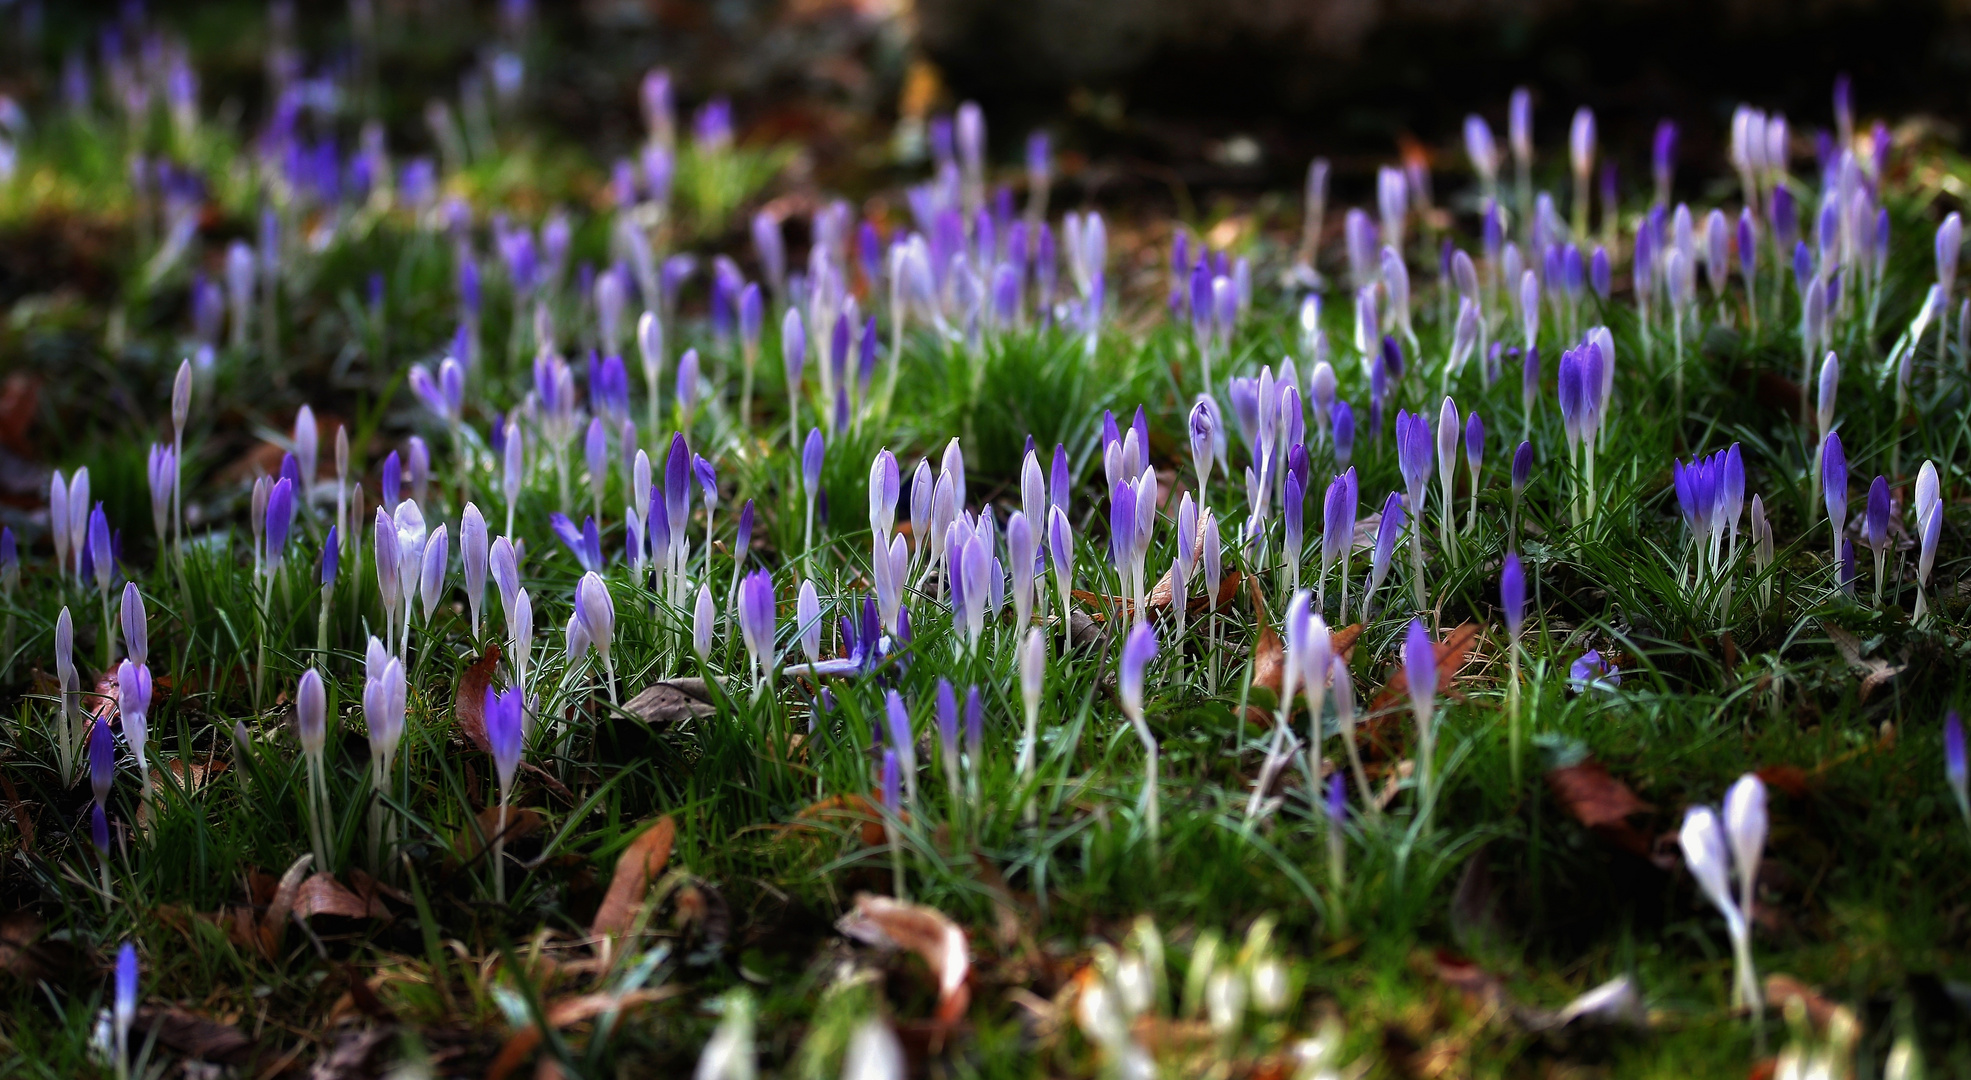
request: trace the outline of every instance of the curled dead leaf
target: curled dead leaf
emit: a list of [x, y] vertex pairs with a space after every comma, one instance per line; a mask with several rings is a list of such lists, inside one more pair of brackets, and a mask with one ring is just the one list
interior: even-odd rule
[[1655, 807], [1639, 798], [1625, 782], [1613, 776], [1602, 762], [1590, 758], [1573, 765], [1550, 770], [1547, 774], [1548, 783], [1562, 807], [1577, 821], [1614, 846], [1643, 858], [1649, 858], [1654, 840], [1650, 832], [1636, 825], [1632, 818], [1653, 812]]
[[158, 1045], [167, 1048], [185, 1058], [221, 1064], [241, 1064], [250, 1058], [254, 1045], [253, 1040], [237, 1027], [174, 1006], [162, 1008], [141, 1008], [137, 1010], [132, 1035], [133, 1046], [144, 1036], [154, 1036]]
[[[1467, 622], [1450, 631], [1443, 640], [1434, 644], [1438, 691], [1441, 696], [1455, 681], [1466, 665], [1477, 642], [1482, 628], [1479, 623]], [[1403, 666], [1397, 663], [1392, 675], [1372, 703], [1370, 713], [1379, 713], [1401, 703], [1408, 692], [1408, 678]]]
[[710, 690], [702, 679], [691, 678], [660, 681], [649, 686], [625, 703], [624, 711], [653, 726], [669, 726], [685, 720], [700, 719], [714, 715], [717, 710], [711, 699]]
[[313, 859], [312, 852], [297, 858], [284, 874], [275, 888], [264, 916], [254, 928], [254, 933], [263, 953], [270, 959], [277, 959], [290, 913], [293, 909], [299, 889], [307, 876], [306, 872]]
[[[619, 1012], [667, 999], [681, 992], [681, 987], [667, 986], [637, 990], [621, 994], [589, 994], [550, 1002], [543, 1011], [549, 1026], [559, 1030], [613, 1011]], [[537, 1050], [545, 1035], [537, 1024], [529, 1024], [510, 1035], [487, 1071], [485, 1080], [505, 1080]]]
[[[879, 802], [856, 794], [830, 796], [797, 812], [795, 821], [781, 827], [782, 834], [807, 830], [819, 831], [826, 823], [857, 826], [859, 838], [865, 846], [874, 846], [885, 843], [886, 835]], [[902, 820], [910, 820], [906, 813]]]
[[461, 673], [455, 693], [454, 712], [458, 725], [471, 742], [483, 752], [490, 755], [491, 749], [484, 723], [484, 704], [485, 694], [495, 675], [501, 655], [499, 646], [488, 644], [479, 659]]
[[[453, 847], [461, 861], [473, 862], [489, 849], [500, 830], [500, 815], [498, 807], [487, 807], [476, 815], [475, 824], [459, 831], [453, 838]], [[538, 811], [523, 807], [507, 807], [504, 841], [509, 846], [539, 831], [545, 824], [545, 819]]]
[[854, 908], [837, 922], [837, 927], [845, 936], [879, 948], [908, 951], [920, 956], [930, 968], [939, 988], [939, 1003], [936, 1015], [940, 1023], [952, 1024], [962, 1017], [969, 1003], [970, 951], [965, 933], [950, 918], [934, 908], [867, 893], [857, 894]]
[[639, 833], [618, 857], [610, 886], [590, 928], [591, 935], [599, 937], [629, 932], [651, 884], [669, 861], [675, 841], [676, 825], [671, 815], [665, 815]]
[[296, 890], [291, 911], [296, 920], [310, 919], [318, 915], [329, 915], [351, 919], [372, 919], [389, 920], [390, 914], [374, 891], [366, 898], [348, 889], [327, 872], [310, 875]]

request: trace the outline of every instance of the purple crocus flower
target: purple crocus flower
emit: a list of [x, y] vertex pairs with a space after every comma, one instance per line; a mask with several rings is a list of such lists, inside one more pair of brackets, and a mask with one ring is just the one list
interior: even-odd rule
[[111, 535], [102, 502], [95, 502], [88, 519], [86, 554], [90, 561], [90, 569], [99, 591], [106, 595], [114, 573], [115, 563]]
[[139, 589], [134, 582], [126, 582], [121, 599], [120, 617], [124, 634], [126, 656], [138, 665], [146, 664], [148, 657], [147, 615]]
[[120, 946], [115, 970], [113, 1004], [113, 1022], [116, 1052], [119, 1063], [129, 1062], [129, 1036], [135, 1019], [139, 996], [139, 963], [137, 953], [133, 945], [127, 941]]
[[1848, 466], [1839, 432], [1829, 432], [1823, 445], [1821, 478], [1825, 506], [1833, 536], [1834, 562], [1840, 562], [1841, 539], [1846, 529]]
[[1392, 490], [1383, 504], [1372, 551], [1370, 580], [1364, 596], [1364, 620], [1371, 614], [1370, 605], [1377, 590], [1389, 572], [1395, 547], [1404, 529], [1406, 518], [1402, 493]]
[[804, 442], [802, 452], [802, 472], [804, 487], [811, 502], [818, 488], [825, 455], [825, 442], [819, 427], [811, 428]]
[[496, 768], [503, 804], [507, 799], [522, 755], [524, 727], [524, 695], [519, 687], [499, 690], [488, 686], [483, 714], [486, 733]]
[[1963, 725], [1957, 709], [1947, 711], [1943, 736], [1946, 779], [1959, 805], [1960, 811], [1965, 818], [1967, 825], [1971, 825], [1971, 767], [1967, 766], [1966, 742]]
[[738, 596], [738, 622], [744, 644], [753, 661], [759, 682], [770, 682], [773, 662], [775, 623], [775, 601], [771, 576], [762, 569], [747, 575], [740, 584]]
[[113, 783], [115, 774], [115, 744], [113, 735], [106, 717], [100, 717], [91, 725], [88, 743], [89, 767], [93, 797], [99, 809], [105, 805]]
[[1880, 603], [1884, 563], [1889, 542], [1888, 526], [1891, 512], [1891, 500], [1888, 482], [1885, 477], [1878, 475], [1873, 479], [1868, 493], [1863, 531], [1865, 541], [1874, 554], [1876, 581], [1876, 602]]
[[941, 759], [955, 798], [957, 789], [960, 755], [960, 722], [958, 705], [954, 689], [947, 679], [940, 678], [936, 686], [935, 699], [935, 715]]
[[1338, 465], [1347, 466], [1352, 458], [1352, 451], [1356, 435], [1356, 423], [1352, 406], [1345, 400], [1337, 399], [1334, 404], [1330, 414], [1330, 421], [1336, 461]]
[[1515, 552], [1507, 552], [1501, 569], [1500, 584], [1503, 615], [1507, 625], [1509, 637], [1515, 642], [1520, 638], [1525, 616], [1526, 600], [1526, 581], [1520, 556]]
[[1621, 685], [1621, 671], [1595, 650], [1587, 650], [1569, 666], [1569, 684], [1577, 693], [1591, 688], [1610, 693]]
[[583, 571], [599, 571], [604, 564], [600, 541], [599, 530], [593, 517], [587, 517], [579, 530], [570, 518], [557, 512], [550, 515], [550, 525], [555, 534], [576, 558]]
[[1511, 469], [1511, 484], [1515, 499], [1521, 496], [1530, 480], [1533, 463], [1533, 452], [1530, 442], [1522, 441], [1516, 449], [1513, 457]]

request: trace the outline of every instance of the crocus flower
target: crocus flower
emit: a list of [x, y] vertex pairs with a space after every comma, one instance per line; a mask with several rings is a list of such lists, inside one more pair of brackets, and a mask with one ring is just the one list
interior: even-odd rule
[[147, 663], [148, 655], [147, 615], [141, 594], [134, 582], [126, 582], [121, 601], [121, 620], [124, 633], [126, 653], [130, 660], [141, 666]]
[[580, 622], [588, 642], [602, 657], [612, 702], [617, 701], [611, 649], [615, 619], [613, 602], [606, 584], [598, 573], [590, 571], [583, 575], [576, 588], [574, 618]]
[[94, 578], [99, 592], [107, 599], [107, 593], [114, 574], [115, 565], [110, 531], [102, 503], [97, 502], [91, 510], [88, 521], [87, 552], [92, 565]]
[[319, 672], [311, 667], [300, 678], [295, 697], [295, 723], [308, 771], [308, 790], [304, 807], [309, 820], [316, 865], [323, 868], [321, 872], [330, 872], [328, 841], [330, 830], [328, 822], [329, 805], [324, 774], [323, 754], [326, 740], [326, 692]]
[[1600, 654], [1599, 650], [1588, 650], [1571, 663], [1569, 671], [1569, 685], [1578, 693], [1593, 689], [1612, 694], [1621, 684], [1621, 671]]
[[106, 801], [111, 790], [115, 774], [115, 741], [106, 716], [98, 718], [90, 727], [87, 748], [89, 774], [95, 803], [99, 809], [106, 805]]
[[1946, 780], [1956, 800], [1967, 827], [1971, 827], [1971, 766], [1967, 765], [1966, 743], [1963, 725], [1958, 712], [1954, 709], [1947, 711], [1944, 728], [1944, 751]]
[[1847, 493], [1848, 465], [1838, 432], [1830, 432], [1823, 443], [1821, 475], [1824, 501], [1832, 533], [1834, 562], [1840, 563], [1841, 545], [1847, 522]]
[[1420, 788], [1423, 805], [1420, 811], [1426, 822], [1434, 803], [1435, 696], [1437, 685], [1437, 671], [1435, 648], [1428, 633], [1420, 619], [1413, 619], [1402, 647], [1403, 663], [1412, 710], [1418, 727], [1418, 749]]
[[599, 530], [593, 517], [586, 518], [579, 530], [568, 517], [557, 512], [550, 515], [550, 524], [553, 532], [576, 558], [579, 565], [586, 572], [598, 571], [604, 566]]
[[172, 447], [162, 444], [152, 444], [147, 470], [154, 531], [161, 546], [166, 536], [177, 475], [176, 455]]
[[1464, 433], [1465, 458], [1470, 476], [1471, 488], [1469, 513], [1465, 527], [1467, 531], [1475, 527], [1478, 495], [1480, 484], [1482, 463], [1484, 455], [1485, 433], [1483, 422], [1475, 409], [1468, 417]]
[[460, 550], [466, 589], [466, 596], [472, 619], [473, 635], [476, 641], [479, 635], [484, 594], [489, 568], [489, 543], [488, 528], [482, 514], [474, 503], [468, 502], [463, 510], [460, 525]]
[[1888, 483], [1885, 477], [1879, 475], [1874, 478], [1868, 493], [1863, 528], [1864, 539], [1874, 555], [1875, 581], [1875, 604], [1880, 604], [1884, 580], [1884, 565], [1889, 543], [1888, 527], [1891, 513], [1891, 501]]
[[1157, 742], [1145, 719], [1143, 698], [1145, 669], [1158, 653], [1158, 639], [1153, 624], [1148, 621], [1137, 621], [1125, 639], [1118, 665], [1118, 694], [1123, 712], [1134, 726], [1146, 752], [1146, 781], [1139, 807], [1145, 812], [1148, 832], [1154, 846], [1158, 833]]
[[821, 640], [823, 625], [819, 598], [812, 578], [803, 581], [797, 596], [795, 634], [809, 663], [817, 663], [820, 658]]
[[739, 586], [737, 619], [744, 644], [752, 660], [756, 673], [756, 683], [770, 686], [774, 659], [774, 630], [775, 614], [773, 588], [770, 575], [764, 570], [748, 574]]
[[1372, 605], [1375, 594], [1390, 570], [1394, 549], [1404, 529], [1406, 517], [1402, 494], [1393, 490], [1386, 499], [1381, 511], [1371, 556], [1371, 572], [1363, 600], [1363, 619], [1369, 618], [1373, 611]]
[[494, 837], [495, 853], [493, 865], [497, 897], [504, 899], [503, 849], [513, 780], [522, 756], [525, 704], [522, 690], [517, 687], [502, 691], [488, 686], [483, 714], [486, 733], [496, 768], [500, 793], [497, 830]]
[[[1725, 918], [1735, 954], [1734, 1004], [1758, 1008], [1762, 1001], [1752, 962], [1748, 907], [1733, 897], [1730, 878], [1735, 868], [1740, 879], [1741, 897], [1748, 898], [1765, 832], [1764, 789], [1748, 787], [1742, 779], [1727, 802], [1727, 823], [1721, 823], [1717, 813], [1709, 806], [1692, 806], [1687, 812], [1678, 838], [1688, 868], [1707, 897]], [[1755, 786], [1758, 778], [1747, 777]], [[1743, 858], [1750, 854], [1749, 865]]]
[[419, 595], [428, 627], [444, 589], [444, 582], [449, 566], [449, 544], [446, 525], [440, 523], [431, 533], [424, 546], [422, 555], [419, 579]]
[[1340, 622], [1347, 622], [1347, 589], [1349, 574], [1348, 562], [1354, 535], [1359, 501], [1356, 471], [1351, 467], [1331, 481], [1326, 494], [1324, 504], [1321, 568], [1321, 586], [1324, 587], [1329, 569], [1339, 562], [1341, 567], [1340, 583]]
[[135, 1018], [139, 993], [139, 963], [135, 947], [127, 941], [120, 946], [116, 963], [112, 1012], [118, 1073], [127, 1077], [129, 1066], [129, 1038]]
[[708, 664], [717, 618], [713, 597], [708, 584], [701, 584], [694, 607], [692, 631], [693, 649], [701, 663]]

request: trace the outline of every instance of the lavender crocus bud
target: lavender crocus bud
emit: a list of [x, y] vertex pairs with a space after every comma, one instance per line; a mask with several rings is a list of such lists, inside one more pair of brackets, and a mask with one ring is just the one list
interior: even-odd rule
[[120, 1067], [129, 1060], [129, 1037], [136, 1015], [139, 993], [139, 963], [135, 947], [127, 941], [120, 946], [115, 972], [112, 1014], [117, 1058]]
[[1966, 739], [1962, 722], [1957, 710], [1951, 709], [1946, 714], [1943, 737], [1946, 779], [1965, 817], [1971, 821], [1971, 766], [1967, 765]]
[[1839, 545], [1846, 526], [1848, 466], [1839, 433], [1831, 432], [1823, 443], [1821, 476], [1825, 506], [1834, 537], [1836, 562], [1839, 562]]
[[168, 444], [152, 444], [147, 465], [151, 509], [154, 531], [161, 544], [165, 538], [170, 515], [177, 472], [175, 453]]
[[102, 505], [99, 501], [91, 510], [88, 523], [88, 554], [92, 562], [93, 574], [99, 592], [107, 594], [115, 569], [110, 531]]
[[147, 613], [137, 584], [127, 581], [122, 595], [120, 612], [125, 641], [126, 654], [130, 660], [139, 665], [147, 664], [148, 657]]
[[1465, 118], [1463, 132], [1465, 148], [1473, 168], [1488, 189], [1496, 185], [1499, 162], [1497, 147], [1491, 130], [1485, 120], [1477, 114], [1470, 114]]
[[1583, 105], [1574, 115], [1570, 127], [1570, 162], [1577, 178], [1584, 178], [1591, 174], [1596, 150], [1596, 127], [1593, 111]]
[[319, 756], [324, 750], [326, 738], [326, 695], [322, 677], [316, 669], [310, 667], [300, 678], [295, 697], [295, 717], [297, 734], [304, 752], [311, 756]]
[[1526, 599], [1526, 583], [1522, 562], [1517, 552], [1507, 552], [1502, 566], [1500, 584], [1503, 616], [1507, 625], [1509, 638], [1515, 642], [1519, 640], [1524, 623]]
[[525, 693], [523, 688], [515, 687], [501, 691], [488, 686], [483, 714], [488, 743], [491, 749], [501, 792], [501, 802], [506, 800], [523, 753], [524, 733]]
[[893, 454], [886, 448], [879, 451], [872, 462], [868, 485], [869, 509], [869, 520], [872, 532], [878, 542], [886, 545], [894, 525], [897, 503], [900, 492], [900, 473], [898, 464]]
[[803, 581], [797, 597], [796, 614], [796, 636], [810, 665], [819, 662], [822, 630], [823, 623], [818, 596], [812, 578]]
[[1427, 630], [1420, 619], [1413, 619], [1402, 647], [1403, 664], [1412, 706], [1422, 726], [1428, 727], [1434, 708], [1437, 678], [1435, 650]]
[[1752, 916], [1757, 873], [1768, 831], [1767, 794], [1764, 784], [1756, 774], [1747, 773], [1735, 782], [1726, 795], [1723, 807], [1723, 817], [1739, 888], [1739, 908], [1748, 921]]
[[1816, 420], [1820, 437], [1824, 440], [1830, 431], [1836, 408], [1840, 378], [1840, 362], [1836, 352], [1828, 351], [1821, 366], [1817, 383]]
[[791, 397], [797, 391], [806, 362], [807, 346], [805, 329], [798, 308], [789, 307], [782, 321], [782, 346], [783, 366]]
[[1707, 897], [1726, 919], [1730, 933], [1735, 942], [1746, 933], [1744, 915], [1733, 898], [1730, 883], [1730, 849], [1725, 830], [1714, 810], [1708, 806], [1693, 806], [1687, 812], [1679, 834], [1679, 841], [1688, 869]]
[[1149, 621], [1139, 621], [1133, 626], [1124, 644], [1118, 671], [1118, 694], [1124, 714], [1137, 723], [1142, 723], [1145, 669], [1159, 652], [1157, 633]]
[[1523, 441], [1514, 452], [1511, 469], [1511, 485], [1515, 498], [1521, 496], [1530, 480], [1533, 463], [1533, 453], [1530, 441]]
[[88, 739], [88, 753], [90, 778], [94, 800], [99, 809], [105, 804], [113, 785], [115, 774], [115, 746], [114, 737], [106, 717], [99, 717], [90, 727]]
[[171, 414], [175, 440], [181, 441], [184, 429], [189, 417], [193, 386], [193, 370], [190, 360], [182, 360], [174, 379], [171, 401]]
[[1953, 290], [1963, 243], [1963, 228], [1961, 216], [1955, 211], [1948, 214], [1937, 230], [1935, 240], [1935, 260], [1940, 294], [1948, 300]]
[[1346, 555], [1353, 538], [1358, 507], [1357, 479], [1354, 469], [1350, 468], [1333, 479], [1326, 492], [1324, 506], [1321, 564], [1324, 577], [1335, 563]]
[[1509, 101], [1508, 123], [1509, 143], [1517, 163], [1523, 170], [1532, 160], [1532, 104], [1530, 90], [1521, 87], [1514, 90]]
[[701, 584], [694, 607], [692, 630], [693, 649], [700, 662], [708, 665], [717, 621], [717, 614], [709, 584]]
[[1043, 688], [1047, 656], [1046, 651], [1046, 635], [1040, 627], [1033, 627], [1028, 631], [1018, 656], [1018, 671], [1023, 704], [1027, 715], [1037, 715]]
[[58, 573], [65, 573], [69, 570], [70, 534], [67, 523], [69, 516], [69, 487], [61, 471], [57, 469], [52, 472], [48, 498], [51, 537], [56, 551]]
[[819, 488], [819, 484], [825, 456], [825, 443], [820, 428], [811, 428], [804, 442], [802, 453], [802, 471], [804, 490], [811, 502]]
[[441, 523], [432, 530], [422, 549], [419, 582], [419, 594], [427, 624], [431, 619], [444, 588], [444, 581], [449, 565], [449, 544], [446, 525]]
[[743, 641], [762, 679], [770, 678], [774, 655], [774, 598], [771, 577], [764, 571], [754, 571], [741, 582], [738, 599], [738, 621]]
[[135, 759], [147, 793], [150, 785], [146, 754], [148, 709], [152, 699], [153, 685], [151, 673], [145, 664], [124, 660], [117, 667], [118, 704], [124, 735]]
[[1401, 492], [1391, 491], [1382, 508], [1371, 556], [1371, 576], [1364, 602], [1365, 608], [1389, 572], [1395, 547], [1404, 529], [1406, 515]]

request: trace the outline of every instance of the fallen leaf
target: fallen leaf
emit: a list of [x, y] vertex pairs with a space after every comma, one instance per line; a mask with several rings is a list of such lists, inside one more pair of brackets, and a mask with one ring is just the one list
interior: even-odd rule
[[366, 1027], [344, 1030], [338, 1034], [332, 1047], [315, 1061], [307, 1075], [307, 1080], [356, 1080], [373, 1075], [369, 1060], [396, 1032], [390, 1027]]
[[33, 457], [33, 447], [28, 435], [28, 430], [38, 410], [41, 381], [39, 375], [17, 371], [9, 375], [0, 389], [0, 445], [22, 456]]
[[158, 1044], [188, 1058], [222, 1064], [240, 1064], [248, 1059], [253, 1048], [253, 1040], [237, 1027], [210, 1019], [186, 1009], [173, 1006], [162, 1008], [139, 1008], [136, 1013], [132, 1038], [133, 1045], [141, 1045], [140, 1032], [145, 1036], [154, 1035]]
[[296, 890], [291, 910], [293, 919], [306, 920], [318, 915], [329, 915], [351, 919], [373, 919], [389, 920], [390, 914], [374, 894], [366, 900], [344, 886], [329, 873], [319, 872], [308, 877]]
[[854, 909], [837, 921], [837, 929], [848, 937], [879, 948], [912, 952], [921, 957], [930, 968], [939, 987], [939, 1003], [936, 1015], [940, 1023], [952, 1024], [962, 1017], [969, 1003], [970, 950], [965, 934], [948, 916], [933, 908], [863, 892], [856, 897]]
[[[582, 1022], [611, 1011], [621, 1011], [670, 998], [681, 992], [681, 987], [667, 986], [657, 988], [636, 990], [618, 995], [590, 994], [549, 1003], [543, 1011], [548, 1024], [557, 1030]], [[531, 1024], [514, 1032], [506, 1041], [487, 1071], [485, 1080], [504, 1080], [538, 1048], [544, 1037], [539, 1025]]]
[[674, 818], [665, 815], [639, 833], [618, 857], [609, 888], [590, 928], [591, 935], [597, 937], [627, 933], [631, 928], [652, 882], [668, 862], [674, 845], [676, 828]]
[[781, 827], [782, 833], [806, 829], [819, 829], [819, 822], [843, 822], [859, 826], [859, 837], [864, 846], [877, 846], [887, 839], [879, 803], [858, 794], [835, 795], [804, 808], [796, 814], [796, 820]]
[[1824, 1032], [1835, 1017], [1849, 1012], [1846, 1007], [1828, 999], [1808, 984], [1788, 974], [1772, 973], [1764, 978], [1764, 994], [1767, 1005], [1776, 1011], [1782, 1011], [1789, 1002], [1798, 1000], [1804, 1008], [1808, 1019], [1816, 1030]]
[[484, 724], [484, 706], [485, 694], [493, 679], [501, 654], [498, 646], [488, 644], [479, 659], [461, 673], [455, 694], [455, 716], [459, 726], [474, 745], [487, 755], [492, 752]]
[[78, 959], [73, 953], [76, 947], [59, 940], [44, 943], [40, 934], [48, 925], [33, 911], [15, 911], [0, 915], [0, 971], [28, 984], [54, 977], [74, 969]]
[[[1440, 695], [1455, 682], [1457, 676], [1463, 670], [1478, 639], [1482, 627], [1479, 623], [1467, 622], [1450, 631], [1443, 641], [1434, 643], [1438, 691]], [[1370, 714], [1380, 713], [1403, 701], [1408, 692], [1408, 677], [1403, 665], [1399, 661], [1392, 675], [1372, 703]]]
[[[1260, 641], [1255, 649], [1255, 659], [1253, 685], [1271, 690], [1277, 699], [1284, 676], [1285, 656], [1283, 639], [1269, 625], [1262, 625]], [[1362, 624], [1356, 623], [1331, 632], [1330, 640], [1332, 654], [1345, 659], [1350, 656], [1362, 630]]]
[[1821, 626], [1850, 668], [1862, 677], [1858, 697], [1858, 702], [1865, 703], [1874, 690], [1883, 685], [1906, 667], [1906, 663], [1893, 665], [1878, 657], [1862, 657], [1860, 640], [1843, 628], [1823, 620]]
[[1616, 847], [1648, 859], [1653, 841], [1652, 834], [1634, 824], [1632, 816], [1652, 812], [1655, 808], [1635, 795], [1626, 783], [1614, 777], [1600, 761], [1588, 758], [1577, 764], [1550, 770], [1547, 774], [1548, 784], [1563, 807], [1574, 819]]
[[268, 959], [277, 959], [285, 929], [298, 892], [306, 877], [306, 872], [313, 859], [312, 853], [300, 855], [282, 876], [269, 901], [265, 915], [253, 928], [255, 938]]
[[32, 817], [26, 810], [11, 779], [5, 773], [0, 773], [0, 793], [3, 793], [21, 836], [21, 847], [24, 852], [32, 853], [35, 847], [35, 831]]
[[625, 703], [624, 710], [648, 724], [655, 726], [669, 726], [685, 720], [705, 718], [716, 714], [717, 710], [710, 700], [709, 690], [702, 679], [678, 679], [657, 682], [649, 686]]
[[[470, 862], [479, 858], [491, 845], [500, 830], [499, 807], [488, 807], [476, 814], [476, 828], [470, 827], [460, 830], [453, 838], [453, 847], [461, 861]], [[509, 846], [539, 831], [545, 824], [545, 819], [539, 812], [529, 808], [509, 807], [506, 812], [505, 843]]]
[[1817, 777], [1812, 777], [1798, 766], [1784, 764], [1758, 767], [1754, 772], [1764, 784], [1796, 798], [1803, 798], [1808, 795], [1810, 784]]

